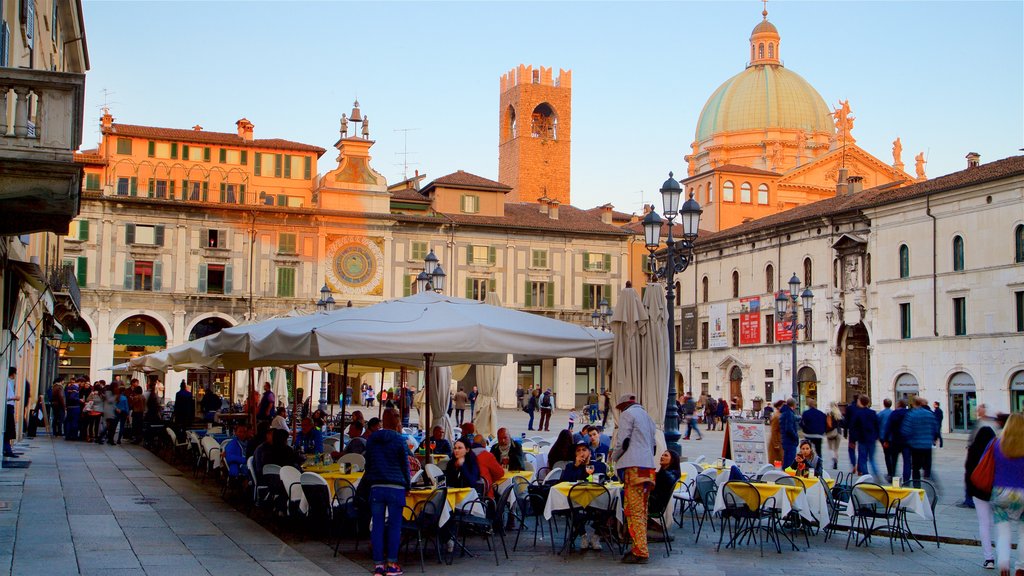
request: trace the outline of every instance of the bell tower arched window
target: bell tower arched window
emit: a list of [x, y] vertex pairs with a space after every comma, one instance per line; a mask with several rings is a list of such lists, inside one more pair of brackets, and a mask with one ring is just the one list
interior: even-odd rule
[[769, 43], [768, 48], [768, 56], [771, 60], [775, 57], [774, 52], [774, 45], [773, 43]]
[[964, 242], [962, 236], [956, 235], [953, 240], [953, 271], [964, 271]]
[[531, 115], [531, 136], [537, 138], [557, 140], [557, 116], [553, 108], [548, 103], [540, 103], [533, 111]]

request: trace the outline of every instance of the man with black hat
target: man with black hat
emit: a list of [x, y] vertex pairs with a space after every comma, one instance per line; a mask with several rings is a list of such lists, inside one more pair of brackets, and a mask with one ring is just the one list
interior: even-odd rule
[[624, 482], [623, 495], [624, 511], [632, 543], [632, 550], [622, 557], [622, 562], [633, 564], [646, 564], [649, 559], [647, 540], [648, 496], [655, 483], [655, 424], [643, 407], [637, 403], [634, 394], [625, 394], [619, 397], [616, 407], [620, 412], [615, 445], [610, 454]]

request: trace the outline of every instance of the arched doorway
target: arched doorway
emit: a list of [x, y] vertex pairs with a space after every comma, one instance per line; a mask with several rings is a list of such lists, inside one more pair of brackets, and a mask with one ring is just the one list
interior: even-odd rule
[[729, 376], [730, 382], [730, 406], [735, 406], [736, 409], [742, 409], [743, 404], [742, 389], [742, 382], [743, 376], [741, 368], [738, 366], [733, 366], [730, 370]]
[[682, 399], [686, 392], [685, 380], [682, 374], [676, 371], [674, 381], [676, 389], [677, 398]]
[[909, 405], [919, 393], [919, 385], [916, 377], [908, 373], [903, 373], [898, 376], [895, 383], [895, 397], [896, 401], [903, 400]]
[[968, 432], [977, 419], [977, 402], [975, 382], [971, 376], [964, 372], [957, 372], [952, 375], [949, 381], [948, 425], [951, 432]]
[[161, 324], [152, 317], [144, 315], [136, 315], [127, 318], [120, 323], [115, 330], [114, 341], [113, 364], [120, 364], [145, 354], [158, 351], [166, 348], [167, 336]]
[[1024, 412], [1024, 371], [1018, 371], [1012, 376], [1010, 384], [1010, 400], [1011, 412], [1016, 413]]
[[67, 379], [82, 375], [89, 376], [91, 369], [91, 332], [87, 324], [79, 319], [73, 324], [65, 326], [65, 331], [61, 334], [60, 345], [58, 351], [57, 374]]
[[[189, 369], [187, 375], [187, 381], [195, 397], [197, 403], [202, 399], [207, 388], [211, 388], [221, 397], [231, 402], [235, 400], [234, 372], [225, 370], [199, 369]], [[189, 333], [188, 340], [191, 341], [215, 334], [226, 328], [231, 327], [233, 324], [227, 320], [219, 317], [208, 317], [196, 323]]]
[[800, 394], [799, 403], [799, 411], [803, 411], [806, 408], [808, 399], [817, 402], [818, 396], [818, 380], [815, 372], [813, 368], [806, 366], [798, 370], [797, 377]]
[[843, 373], [843, 391], [842, 402], [850, 403], [855, 395], [861, 394], [870, 396], [870, 366], [868, 348], [870, 343], [868, 333], [862, 322], [852, 326], [845, 326], [839, 339], [841, 350]]

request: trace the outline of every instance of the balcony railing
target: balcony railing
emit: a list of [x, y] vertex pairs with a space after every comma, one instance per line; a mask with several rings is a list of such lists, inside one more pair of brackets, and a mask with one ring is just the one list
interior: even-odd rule
[[75, 313], [81, 310], [81, 294], [77, 279], [73, 265], [69, 264], [51, 268], [48, 275], [47, 283], [53, 293], [61, 300], [60, 296], [65, 296], [73, 306]]
[[85, 75], [80, 74], [9, 68], [0, 68], [0, 154], [5, 160], [15, 158], [28, 160], [73, 161], [73, 152], [79, 148], [82, 138]]

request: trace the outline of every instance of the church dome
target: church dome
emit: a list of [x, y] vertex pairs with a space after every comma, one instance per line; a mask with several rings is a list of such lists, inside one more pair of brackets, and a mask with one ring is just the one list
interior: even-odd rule
[[808, 132], [832, 132], [834, 127], [830, 110], [821, 96], [807, 81], [797, 74], [779, 65], [767, 64], [757, 64], [750, 66], [721, 85], [711, 96], [701, 112], [696, 129], [696, 141], [701, 142], [718, 133], [773, 128], [804, 130]]
[[762, 34], [766, 33], [778, 35], [778, 31], [776, 27], [770, 22], [766, 19], [756, 25], [751, 34], [753, 36], [758, 34]]

